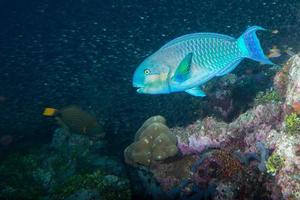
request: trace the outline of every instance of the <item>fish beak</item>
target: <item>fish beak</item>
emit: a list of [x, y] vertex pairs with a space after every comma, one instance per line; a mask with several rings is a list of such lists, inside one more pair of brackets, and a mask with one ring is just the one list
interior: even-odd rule
[[139, 93], [143, 93], [143, 91], [144, 85], [142, 84], [137, 83], [139, 82], [133, 82], [133, 87], [137, 88], [137, 90], [135, 90]]
[[142, 92], [143, 94], [143, 88], [138, 88], [136, 91], [141, 94]]

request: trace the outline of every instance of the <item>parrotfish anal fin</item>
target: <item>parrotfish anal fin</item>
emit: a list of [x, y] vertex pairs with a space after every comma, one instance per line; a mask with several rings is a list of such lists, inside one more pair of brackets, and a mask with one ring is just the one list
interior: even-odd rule
[[222, 76], [227, 74], [234, 70], [237, 66], [241, 62], [243, 58], [236, 60], [235, 61], [231, 63], [223, 69], [216, 74], [216, 76]]
[[201, 87], [196, 87], [192, 88], [184, 91], [190, 94], [191, 95], [199, 97], [203, 97], [207, 95], [199, 88]]
[[191, 64], [193, 53], [188, 53], [180, 63], [175, 72], [174, 76], [172, 78], [173, 81], [178, 82], [183, 82], [190, 78], [190, 74]]

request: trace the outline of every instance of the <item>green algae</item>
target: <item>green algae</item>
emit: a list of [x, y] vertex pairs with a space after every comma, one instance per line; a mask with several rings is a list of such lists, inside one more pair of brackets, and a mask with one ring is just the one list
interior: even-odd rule
[[268, 159], [266, 163], [267, 173], [274, 175], [278, 172], [279, 169], [283, 167], [284, 162], [284, 158], [276, 153], [273, 153]]
[[36, 154], [24, 154], [16, 153], [12, 155], [3, 160], [0, 166], [0, 176], [2, 180], [0, 183], [1, 192], [0, 190], [0, 199], [41, 199], [44, 194], [43, 189], [41, 185], [37, 183], [33, 176], [33, 174], [39, 164], [41, 158]]
[[[74, 163], [60, 155], [54, 155], [41, 151], [34, 152], [16, 153], [7, 157], [6, 159], [1, 162], [0, 169], [0, 199], [23, 199], [25, 200], [50, 198], [51, 199], [64, 199], [81, 190], [84, 189], [98, 192], [102, 199], [108, 200], [119, 199], [131, 199], [131, 191], [129, 187], [129, 181], [125, 178], [110, 175], [100, 169], [93, 171], [88, 167], [81, 167], [75, 171], [71, 172], [70, 171]], [[112, 183], [105, 181], [108, 176], [116, 177], [117, 181]], [[46, 160], [47, 165], [44, 164]], [[49, 175], [51, 177], [44, 177]]]
[[[90, 190], [97, 191], [103, 199], [107, 200], [122, 199], [127, 200], [131, 199], [131, 194], [129, 186], [129, 184], [126, 184], [116, 190], [112, 185], [105, 183], [105, 174], [102, 170], [98, 170], [91, 173], [78, 174], [69, 178], [64, 184], [56, 187], [53, 192], [51, 196], [51, 198], [56, 199], [64, 199], [69, 196], [73, 194], [81, 189], [85, 189]], [[122, 178], [120, 178], [122, 182], [123, 181], [127, 182], [127, 180]]]
[[288, 115], [285, 118], [284, 123], [285, 121], [285, 126], [286, 132], [290, 135], [295, 135], [299, 133], [300, 133], [300, 117], [298, 117], [296, 113], [292, 113]]
[[277, 103], [283, 100], [282, 99], [282, 98], [279, 93], [275, 90], [271, 90], [273, 89], [269, 90], [268, 90], [264, 92], [259, 92], [256, 96], [254, 100], [254, 104], [255, 106], [259, 105], [263, 105], [269, 103]]

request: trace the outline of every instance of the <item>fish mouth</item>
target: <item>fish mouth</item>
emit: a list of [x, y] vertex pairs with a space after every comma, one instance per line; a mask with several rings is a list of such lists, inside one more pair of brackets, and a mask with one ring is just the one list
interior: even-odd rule
[[142, 84], [136, 83], [138, 82], [133, 82], [133, 87], [138, 89], [136, 91], [140, 93], [145, 86]]
[[139, 93], [145, 93], [143, 92], [144, 88], [144, 87], [138, 87], [136, 91]]

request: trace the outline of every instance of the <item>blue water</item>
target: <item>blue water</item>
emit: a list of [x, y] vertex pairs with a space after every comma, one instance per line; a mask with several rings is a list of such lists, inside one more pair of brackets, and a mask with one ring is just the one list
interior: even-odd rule
[[[266, 51], [275, 45], [282, 49], [293, 48], [294, 53], [299, 51], [300, 31], [300, 4], [298, 0], [233, 0], [229, 1], [221, 0], [161, 0], [157, 1], [149, 0], [110, 0], [29, 0], [31, 1], [1, 0], [0, 5], [0, 78], [1, 83], [0, 92], [0, 135], [13, 135], [13, 142], [8, 146], [0, 146], [4, 153], [28, 145], [48, 143], [51, 139], [53, 131], [57, 126], [53, 120], [42, 116], [42, 111], [46, 107], [62, 108], [69, 105], [76, 104], [96, 116], [98, 120], [103, 121], [107, 139], [110, 143], [109, 147], [112, 154], [122, 156], [124, 148], [131, 142], [138, 127], [150, 116], [160, 114], [167, 118], [170, 126], [179, 126], [186, 125], [198, 118], [213, 114], [205, 105], [211, 99], [207, 98], [200, 99], [183, 93], [166, 95], [139, 95], [132, 86], [132, 76], [135, 69], [142, 60], [170, 40], [184, 34], [196, 32], [213, 32], [222, 33], [237, 37], [250, 25], [259, 25], [271, 30], [278, 30], [279, 34], [261, 33], [259, 36]], [[236, 112], [225, 120], [229, 121], [248, 108], [255, 94], [248, 91], [247, 98], [241, 100], [239, 95], [235, 96], [238, 103]], [[253, 62], [246, 61], [233, 72], [239, 76], [243, 75], [248, 68], [252, 67]], [[266, 70], [266, 66], [260, 66], [256, 66], [254, 72], [261, 79], [260, 72]], [[289, 56], [283, 54], [282, 59], [274, 60], [279, 64]], [[268, 88], [268, 83], [253, 91]], [[272, 79], [267, 77], [265, 83]]]

